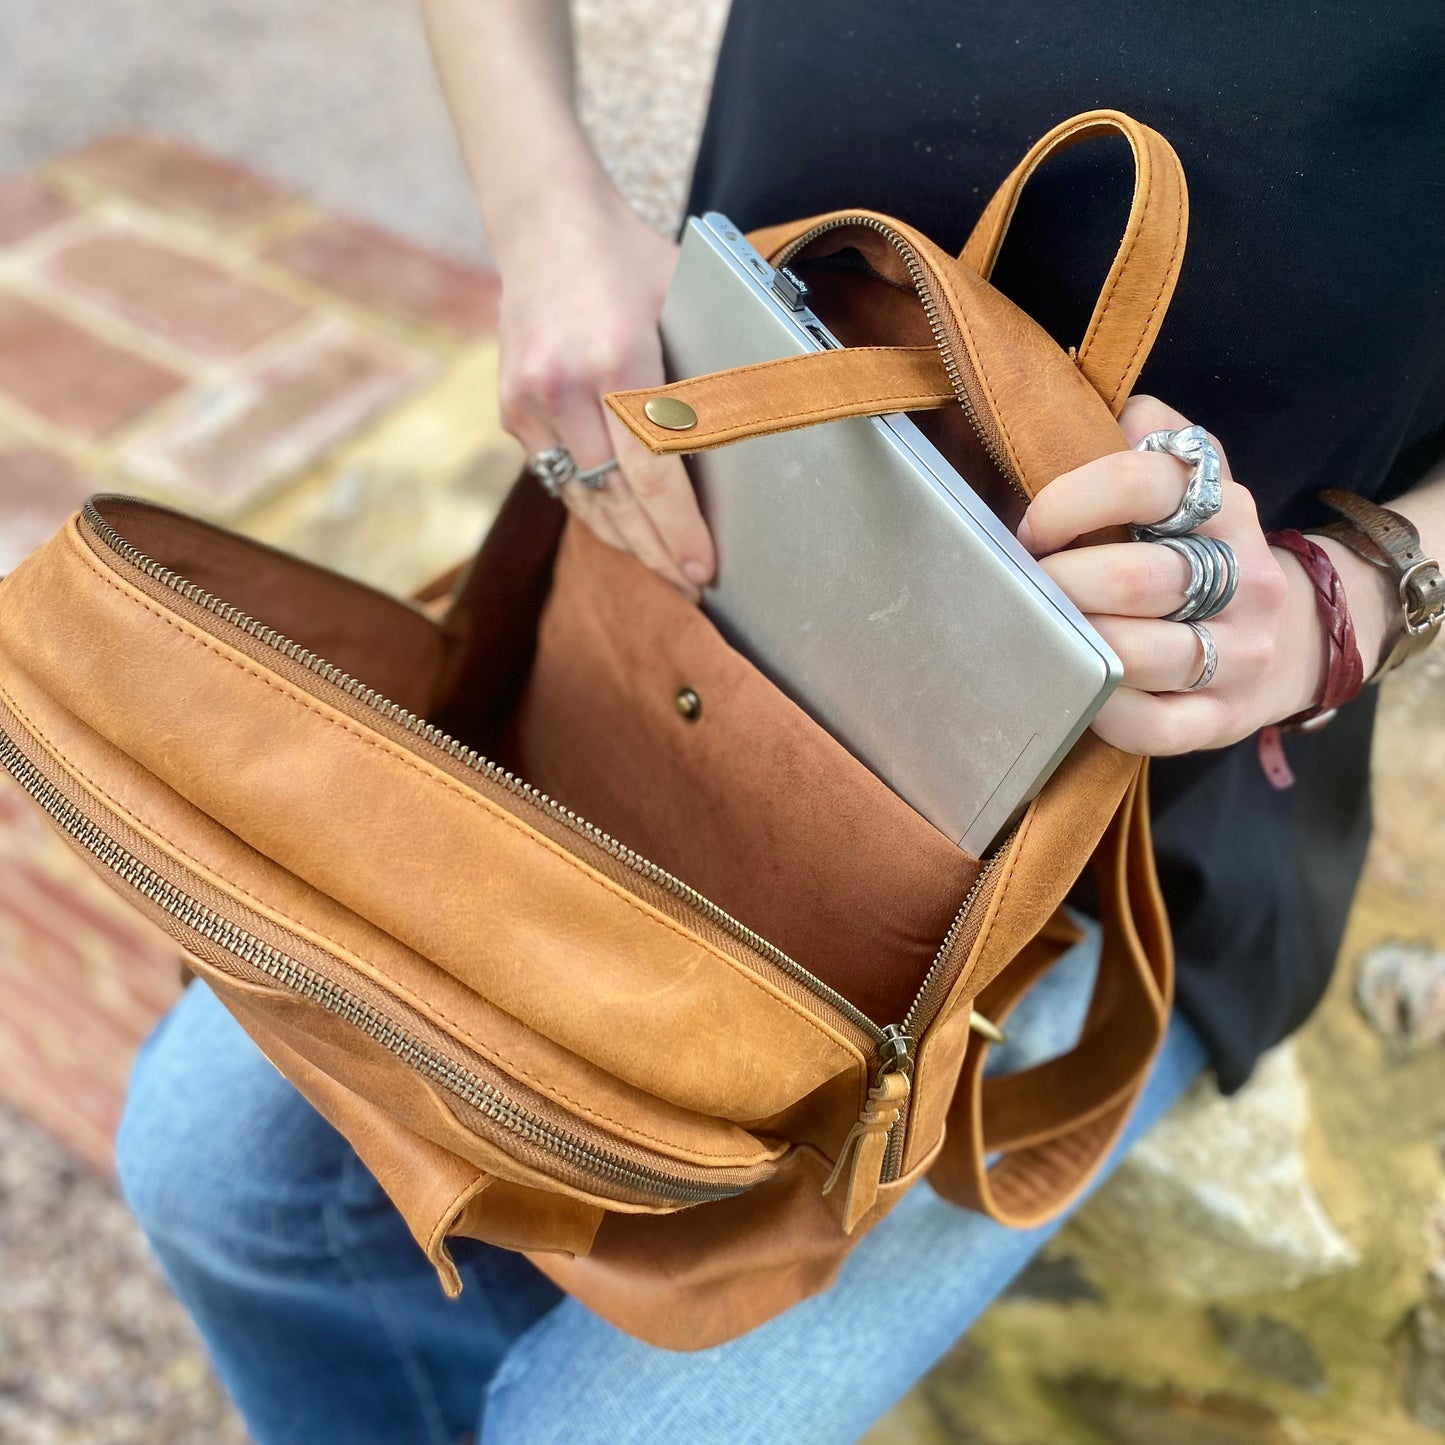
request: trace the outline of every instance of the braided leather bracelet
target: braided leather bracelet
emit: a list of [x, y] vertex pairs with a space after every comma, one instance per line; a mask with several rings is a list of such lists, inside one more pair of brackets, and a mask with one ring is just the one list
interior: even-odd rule
[[1299, 561], [1314, 588], [1319, 612], [1328, 637], [1329, 657], [1322, 701], [1280, 722], [1260, 730], [1258, 741], [1259, 758], [1266, 777], [1276, 790], [1291, 787], [1295, 779], [1283, 752], [1281, 736], [1284, 730], [1313, 730], [1325, 725], [1339, 707], [1357, 697], [1364, 684], [1363, 666], [1341, 579], [1327, 553], [1297, 530], [1287, 529], [1266, 534], [1268, 545], [1289, 551]]

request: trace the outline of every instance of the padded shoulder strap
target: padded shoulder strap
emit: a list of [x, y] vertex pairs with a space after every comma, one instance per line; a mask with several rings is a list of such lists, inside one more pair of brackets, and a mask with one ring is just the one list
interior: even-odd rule
[[1133, 152], [1136, 174], [1134, 196], [1124, 234], [1076, 357], [1079, 368], [1117, 415], [1127, 398], [1162, 321], [1182, 264], [1188, 219], [1187, 191], [1182, 167], [1171, 145], [1157, 132], [1119, 111], [1097, 110], [1075, 116], [1052, 129], [1035, 144], [1001, 186], [984, 211], [959, 258], [987, 279], [991, 274], [1024, 185], [1049, 157], [1079, 141], [1110, 134], [1126, 137]]

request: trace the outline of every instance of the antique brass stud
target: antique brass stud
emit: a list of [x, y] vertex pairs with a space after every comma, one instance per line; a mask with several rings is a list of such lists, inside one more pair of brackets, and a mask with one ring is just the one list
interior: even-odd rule
[[681, 431], [694, 427], [698, 419], [695, 410], [685, 402], [673, 396], [659, 395], [648, 400], [644, 407], [645, 416], [655, 424], [668, 430]]
[[696, 691], [689, 687], [684, 687], [677, 692], [675, 699], [675, 705], [680, 716], [688, 722], [695, 722], [700, 717], [702, 709], [702, 702]]

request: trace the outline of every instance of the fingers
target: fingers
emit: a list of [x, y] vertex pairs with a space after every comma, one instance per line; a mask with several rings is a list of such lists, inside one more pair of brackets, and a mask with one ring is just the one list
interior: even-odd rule
[[558, 499], [604, 542], [632, 554], [695, 601], [715, 573], [715, 549], [681, 458], [653, 456], [602, 404], [602, 394], [615, 386], [645, 385], [662, 379], [663, 367], [660, 345], [654, 335], [649, 343], [636, 343], [625, 369], [613, 361], [580, 367], [520, 363], [504, 385], [503, 411], [506, 427], [530, 453], [562, 444], [582, 472], [614, 458], [619, 462], [598, 487], [587, 487], [575, 479], [560, 487]]
[[1184, 416], [1157, 398], [1146, 394], [1137, 394], [1129, 398], [1119, 416], [1119, 425], [1131, 447], [1135, 446], [1146, 435], [1155, 430], [1179, 430], [1191, 424]]
[[1163, 618], [1183, 605], [1192, 573], [1188, 561], [1172, 549], [1155, 543], [1132, 542], [1094, 546], [1055, 553], [1040, 560], [1040, 566], [1084, 613], [1110, 615], [1127, 618]]
[[1168, 756], [1220, 746], [1248, 733], [1237, 728], [1235, 710], [1222, 696], [1208, 690], [1157, 695], [1123, 686], [1110, 697], [1091, 725], [1101, 739], [1126, 752], [1157, 756]]
[[[1190, 479], [1191, 466], [1165, 453], [1124, 451], [1106, 455], [1062, 475], [1040, 491], [1028, 507], [1017, 536], [1032, 554], [1041, 556], [1067, 546], [1082, 537], [1105, 528], [1131, 524], [1147, 526], [1171, 515], [1179, 507]], [[1187, 420], [1153, 397], [1132, 397], [1119, 421], [1132, 445], [1152, 430], [1187, 426]], [[1220, 454], [1227, 506], [1231, 491], [1244, 492], [1233, 481], [1228, 462], [1216, 439], [1210, 437]]]
[[716, 568], [715, 552], [710, 532], [702, 515], [690, 479], [680, 456], [655, 456], [605, 407], [602, 413], [612, 447], [636, 503], [647, 516], [678, 570], [692, 587], [702, 587], [712, 580]]
[[1147, 693], [1172, 693], [1187, 689], [1200, 675], [1205, 663], [1204, 649], [1196, 633], [1186, 624], [1120, 616], [1096, 616], [1092, 620], [1096, 629], [1123, 664], [1123, 687]]
[[1182, 500], [1190, 475], [1188, 466], [1166, 453], [1125, 451], [1107, 455], [1064, 474], [1040, 491], [1029, 505], [1018, 533], [1020, 542], [1036, 556], [1063, 549], [1085, 535], [1110, 527], [1129, 524], [1147, 525], [1173, 514]]
[[[627, 468], [618, 455], [619, 467], [608, 474], [600, 488], [589, 488], [574, 480], [562, 487], [560, 495], [562, 502], [600, 537], [634, 554], [643, 564], [695, 599], [698, 589], [682, 571], [678, 559], [635, 494]], [[612, 458], [612, 440], [600, 400], [569, 405], [558, 413], [556, 424], [563, 443], [568, 447], [581, 471]], [[691, 497], [691, 489], [683, 472], [681, 484]]]

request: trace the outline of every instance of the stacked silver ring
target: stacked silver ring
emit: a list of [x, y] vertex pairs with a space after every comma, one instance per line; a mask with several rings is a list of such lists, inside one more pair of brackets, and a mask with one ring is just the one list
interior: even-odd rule
[[[1239, 571], [1236, 554], [1226, 541], [1198, 533], [1195, 529], [1219, 513], [1223, 504], [1222, 469], [1219, 455], [1202, 426], [1193, 425], [1177, 430], [1160, 430], [1149, 433], [1135, 446], [1135, 450], [1163, 452], [1189, 464], [1192, 470], [1179, 508], [1159, 522], [1131, 527], [1132, 538], [1165, 546], [1184, 557], [1191, 570], [1183, 604], [1164, 618], [1168, 621], [1196, 623], [1212, 618], [1229, 605], [1237, 590]], [[1205, 670], [1212, 677], [1212, 666]]]
[[1200, 690], [1208, 686], [1214, 675], [1218, 664], [1218, 655], [1217, 648], [1212, 636], [1206, 628], [1196, 621], [1186, 620], [1185, 624], [1195, 633], [1202, 646], [1204, 659], [1199, 674], [1191, 684], [1180, 690], [1185, 692]]
[[605, 487], [609, 475], [620, 466], [615, 456], [589, 468], [580, 469], [568, 448], [561, 444], [532, 454], [526, 460], [527, 470], [535, 477], [550, 496], [557, 499], [566, 485], [574, 480], [588, 490], [598, 491]]
[[1208, 620], [1224, 610], [1233, 598], [1237, 589], [1239, 571], [1236, 556], [1228, 543], [1208, 535], [1191, 533], [1183, 536], [1151, 539], [1183, 556], [1191, 569], [1183, 605], [1164, 617], [1165, 621], [1194, 622]]
[[1189, 533], [1219, 513], [1223, 506], [1222, 468], [1219, 454], [1202, 426], [1192, 425], [1178, 430], [1157, 430], [1146, 435], [1133, 449], [1144, 452], [1163, 452], [1189, 464], [1192, 470], [1183, 499], [1175, 512], [1155, 523], [1134, 526], [1131, 530], [1135, 540], [1156, 541]]
[[566, 446], [558, 445], [532, 454], [526, 458], [526, 468], [538, 481], [550, 497], [558, 498], [563, 487], [577, 475], [577, 464]]

